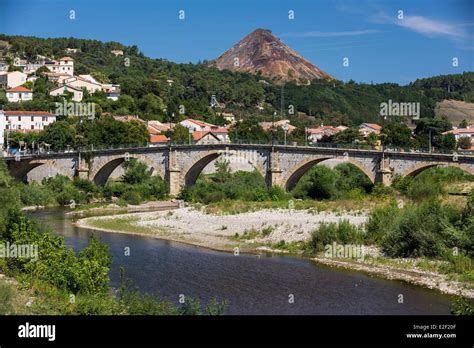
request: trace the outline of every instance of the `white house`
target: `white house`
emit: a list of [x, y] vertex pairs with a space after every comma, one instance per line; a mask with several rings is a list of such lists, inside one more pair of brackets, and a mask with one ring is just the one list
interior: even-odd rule
[[102, 86], [100, 83], [96, 83], [77, 76], [74, 76], [64, 80], [64, 84], [68, 86], [81, 89], [84, 88], [90, 93], [93, 93], [97, 91], [102, 90]]
[[7, 98], [9, 102], [18, 102], [29, 101], [33, 100], [33, 92], [30, 90], [24, 87], [20, 86], [13, 88], [7, 90], [6, 93]]
[[374, 123], [362, 123], [359, 127], [359, 131], [364, 138], [366, 137], [371, 133], [380, 134], [382, 128], [383, 127], [379, 125]]
[[24, 73], [19, 71], [9, 72], [2, 71], [1, 73], [0, 71], [0, 87], [4, 89], [12, 88], [23, 85], [27, 80], [27, 74]]
[[331, 136], [345, 129], [347, 129], [347, 127], [341, 126], [336, 127], [330, 126], [325, 126], [321, 124], [321, 126], [316, 128], [307, 128], [306, 131], [307, 135], [307, 139], [311, 142], [315, 143], [319, 141], [324, 137], [322, 136]]
[[467, 128], [458, 128], [442, 133], [444, 135], [449, 134], [453, 134], [455, 137], [456, 141], [458, 141], [462, 138], [469, 138], [471, 141], [471, 143], [474, 147], [474, 127], [470, 126], [465, 127]]
[[214, 134], [210, 131], [194, 131], [192, 134], [193, 139], [196, 144], [214, 144], [219, 143], [221, 142], [217, 135]]
[[193, 131], [211, 131], [214, 127], [214, 129], [219, 127], [217, 126], [212, 124], [197, 120], [189, 118], [180, 122], [181, 125]]
[[37, 132], [43, 130], [44, 127], [56, 121], [56, 115], [42, 111], [0, 111], [0, 144], [4, 144], [6, 136], [6, 132]]
[[63, 95], [65, 94], [65, 92], [73, 93], [72, 101], [78, 102], [82, 101], [83, 97], [83, 93], [82, 89], [71, 86], [66, 85], [62, 85], [62, 86], [57, 87], [50, 91], [50, 95], [54, 96]]
[[116, 101], [114, 100], [118, 100], [120, 96], [120, 85], [116, 84], [102, 84], [102, 90], [107, 94], [107, 98]]
[[63, 73], [72, 76], [74, 75], [74, 61], [72, 58], [68, 57], [63, 57], [56, 61], [51, 61], [45, 62], [45, 65], [51, 72], [56, 73]]
[[123, 54], [123, 50], [111, 50], [111, 53], [115, 55], [116, 56], [123, 56], [124, 52]]

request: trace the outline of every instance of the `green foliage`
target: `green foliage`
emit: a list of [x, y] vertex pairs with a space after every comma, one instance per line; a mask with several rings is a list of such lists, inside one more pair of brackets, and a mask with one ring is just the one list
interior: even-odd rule
[[366, 193], [369, 193], [372, 189], [373, 185], [368, 177], [354, 165], [347, 163], [342, 163], [331, 169], [325, 166], [315, 166], [302, 176], [292, 192], [296, 198], [329, 199], [333, 199], [349, 197], [359, 197]]
[[333, 243], [344, 244], [361, 244], [364, 239], [364, 234], [363, 230], [352, 224], [347, 220], [343, 220], [338, 223], [321, 224], [318, 229], [314, 230], [311, 234], [311, 237], [308, 243], [308, 249], [313, 252], [316, 252], [324, 250], [325, 246]]
[[413, 144], [411, 137], [411, 130], [406, 124], [397, 122], [391, 122], [385, 125], [384, 125], [381, 132], [383, 136], [383, 143], [385, 146], [399, 148], [411, 148]]
[[[270, 199], [270, 192], [266, 187], [265, 180], [258, 171], [250, 172], [239, 171], [234, 173], [226, 173], [227, 180], [222, 181], [222, 174], [201, 175], [192, 187], [184, 188], [180, 194], [180, 198], [192, 202], [200, 202], [206, 204], [222, 201], [227, 199], [249, 201], [261, 201]], [[272, 191], [274, 198], [281, 194]]]
[[151, 177], [147, 166], [133, 158], [128, 161], [124, 162], [123, 167], [126, 171], [122, 177], [122, 181], [131, 185], [136, 184], [140, 184], [144, 182]]
[[451, 305], [450, 312], [454, 315], [474, 315], [474, 306], [471, 301], [460, 295], [457, 295]]
[[444, 193], [446, 185], [449, 184], [464, 181], [474, 181], [474, 176], [471, 175], [456, 167], [448, 167], [444, 168], [429, 168], [414, 177], [412, 176], [403, 177], [397, 175], [392, 182], [392, 186], [406, 195], [413, 200], [420, 201], [427, 199], [434, 198]]
[[171, 136], [172, 141], [176, 143], [188, 143], [189, 141], [190, 136], [188, 128], [185, 127], [180, 124], [177, 124], [173, 129]]
[[387, 226], [389, 226], [387, 234], [383, 237], [382, 244], [383, 249], [389, 256], [396, 257], [416, 257], [423, 256], [434, 257], [441, 256], [450, 249], [456, 247], [463, 245], [463, 233], [459, 231], [453, 226], [451, 212], [436, 201], [426, 201], [418, 205], [408, 206], [401, 210], [393, 222], [394, 217], [386, 215], [378, 218], [380, 223], [385, 217]]

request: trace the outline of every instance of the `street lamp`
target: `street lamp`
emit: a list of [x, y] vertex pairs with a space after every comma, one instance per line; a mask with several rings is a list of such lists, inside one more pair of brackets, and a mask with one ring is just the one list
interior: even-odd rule
[[188, 129], [189, 139], [189, 144], [191, 144], [191, 135], [193, 132], [192, 128], [190, 128]]
[[272, 121], [272, 146], [274, 146], [275, 138], [274, 140], [275, 126], [275, 122], [276, 110], [273, 114]]
[[287, 133], [289, 129], [289, 128], [288, 124], [286, 124], [282, 127], [284, 131], [284, 144], [286, 147], [287, 141]]

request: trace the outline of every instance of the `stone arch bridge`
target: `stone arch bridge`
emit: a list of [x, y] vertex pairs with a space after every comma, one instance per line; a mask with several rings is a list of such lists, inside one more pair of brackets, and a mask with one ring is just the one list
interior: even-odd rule
[[10, 173], [19, 180], [28, 181], [28, 172], [39, 166], [45, 166], [45, 177], [62, 174], [71, 178], [75, 176], [88, 179], [99, 185], [103, 185], [118, 166], [131, 158], [135, 158], [147, 165], [152, 175], [157, 175], [169, 182], [171, 195], [177, 195], [183, 187], [193, 185], [201, 172], [207, 165], [221, 155], [232, 161], [241, 161], [250, 164], [265, 177], [268, 186], [276, 185], [289, 190], [293, 188], [301, 177], [314, 165], [329, 159], [336, 159], [356, 165], [374, 183], [378, 182], [389, 185], [395, 175], [415, 175], [428, 168], [439, 166], [456, 166], [474, 175], [474, 155], [406, 152], [398, 152], [371, 150], [328, 148], [309, 146], [291, 146], [216, 144], [204, 144], [202, 145], [178, 145], [122, 149], [98, 150], [90, 152], [87, 160], [78, 152], [41, 154], [42, 155], [25, 155], [18, 157], [5, 157]]

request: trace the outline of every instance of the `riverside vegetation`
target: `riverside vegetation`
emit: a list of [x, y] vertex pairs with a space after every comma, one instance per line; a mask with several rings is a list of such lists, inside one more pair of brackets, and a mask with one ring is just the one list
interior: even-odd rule
[[[138, 293], [123, 275], [121, 284], [115, 293], [110, 286], [109, 273], [111, 261], [107, 246], [92, 236], [88, 245], [77, 256], [72, 249], [66, 247], [63, 236], [55, 236], [43, 230], [24, 215], [21, 211], [21, 189], [8, 174], [5, 163], [0, 161], [0, 243], [12, 245], [38, 245], [38, 259], [14, 257], [0, 257], [0, 273], [4, 274], [0, 280], [0, 314], [99, 314], [104, 315], [149, 314], [158, 315], [165, 314], [172, 315], [187, 314], [222, 314], [226, 306], [226, 302], [211, 301], [204, 309], [198, 299], [187, 298], [180, 307], [169, 302]], [[63, 178], [54, 178], [67, 190], [79, 190], [77, 183], [65, 182]], [[53, 197], [59, 202], [65, 197], [60, 193]], [[50, 187], [40, 188], [49, 192]]]
[[[474, 177], [456, 168], [431, 168], [414, 177], [395, 177], [392, 187], [374, 186], [363, 173], [351, 164], [343, 163], [331, 168], [324, 166], [315, 166], [306, 173], [291, 192], [286, 192], [277, 187], [267, 188], [263, 177], [257, 172], [231, 172], [229, 162], [219, 159], [216, 163], [216, 173], [200, 176], [194, 186], [183, 189], [179, 197], [197, 206], [203, 205], [208, 213], [234, 214], [264, 208], [287, 208], [290, 201], [293, 209], [336, 210], [359, 210], [364, 207], [370, 210], [367, 223], [362, 226], [356, 226], [344, 220], [337, 223], [322, 224], [312, 232], [308, 241], [292, 243], [282, 241], [268, 245], [273, 249], [301, 253], [308, 256], [317, 256], [323, 253], [325, 246], [334, 243], [374, 246], [380, 250], [383, 256], [366, 256], [367, 262], [407, 268], [415, 268], [446, 275], [450, 279], [472, 287], [474, 272], [472, 265], [474, 236]], [[144, 164], [132, 160], [125, 164], [125, 172], [120, 181], [109, 180], [103, 188], [99, 188], [87, 181], [71, 180], [61, 177], [47, 179], [41, 184], [20, 185], [19, 192], [24, 204], [36, 196], [29, 191], [45, 191], [54, 203], [68, 203], [70, 198], [84, 197], [77, 202], [90, 202], [92, 198], [107, 201], [115, 197], [116, 202], [136, 204], [144, 200], [166, 198], [166, 184], [159, 178], [151, 177]], [[233, 237], [233, 241], [244, 242], [259, 236], [264, 237], [272, 233], [271, 228], [264, 231], [250, 231], [246, 234]], [[453, 313], [468, 313], [472, 308], [469, 302], [459, 296], [454, 302]], [[464, 190], [466, 195], [451, 196], [446, 193]], [[70, 191], [77, 193], [63, 197]], [[399, 262], [407, 259], [411, 262]]]

